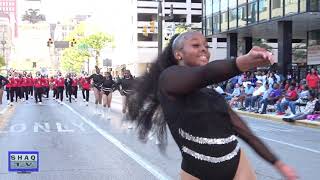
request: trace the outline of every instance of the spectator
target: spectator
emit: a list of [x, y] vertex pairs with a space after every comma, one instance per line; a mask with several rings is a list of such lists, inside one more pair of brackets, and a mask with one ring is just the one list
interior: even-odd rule
[[[224, 98], [228, 101], [229, 101], [233, 99], [234, 98], [238, 98], [240, 95], [241, 94], [240, 90], [240, 86], [237, 82], [235, 85], [235, 87], [232, 93], [225, 92], [227, 93], [227, 96]], [[230, 103], [230, 106], [232, 106], [234, 105]]]
[[[245, 91], [243, 86], [240, 86], [240, 95], [238, 96], [233, 97], [230, 102], [231, 103], [229, 103], [232, 108], [235, 104], [240, 102], [239, 110], [243, 110], [244, 109], [243, 104], [243, 102], [246, 96], [245, 95]], [[238, 93], [235, 93], [235, 90], [233, 94], [235, 95]]]
[[269, 88], [269, 84], [265, 83], [267, 84], [262, 85], [265, 87], [265, 90], [262, 96], [259, 100], [258, 102], [258, 106], [255, 112], [255, 113], [259, 113], [259, 109], [260, 109], [263, 102], [268, 98], [270, 93], [271, 93], [272, 89], [273, 88]]
[[253, 72], [249, 77], [248, 81], [250, 81], [253, 85], [256, 84], [257, 79], [254, 74]]
[[309, 89], [307, 85], [303, 85], [300, 93], [299, 94], [299, 99], [303, 100], [307, 100], [309, 96]]
[[257, 100], [258, 100], [263, 97], [262, 96], [265, 90], [265, 87], [263, 86], [261, 81], [259, 79], [256, 83], [256, 87], [251, 97], [247, 97], [245, 101], [245, 108], [246, 106], [247, 110], [254, 111], [254, 108]]
[[[315, 110], [316, 101], [317, 103], [318, 99], [316, 97], [316, 93], [314, 91], [310, 91], [309, 94], [309, 101], [308, 101], [306, 106], [303, 112], [296, 115], [292, 117], [287, 117], [283, 118], [284, 121], [293, 122], [297, 120], [302, 120], [307, 118], [307, 116], [313, 114]], [[319, 111], [317, 108], [316, 111]]]
[[296, 100], [298, 99], [298, 95], [294, 85], [291, 85], [285, 96], [281, 102], [278, 102], [277, 107], [277, 115], [284, 115], [285, 113], [285, 109], [288, 105], [289, 106], [292, 113], [295, 114], [296, 114], [295, 107], [296, 109]]
[[318, 88], [318, 84], [320, 79], [319, 78], [318, 74], [314, 68], [312, 68], [310, 74], [309, 72], [306, 78], [307, 84], [310, 90], [317, 90]]
[[[268, 96], [269, 97], [264, 100], [263, 99], [262, 106], [263, 104], [262, 111], [260, 114], [266, 114], [266, 110], [268, 105], [270, 104], [274, 104], [280, 99], [281, 95], [281, 91], [278, 84], [276, 83], [274, 83], [273, 88]], [[270, 85], [269, 86], [270, 88]]]

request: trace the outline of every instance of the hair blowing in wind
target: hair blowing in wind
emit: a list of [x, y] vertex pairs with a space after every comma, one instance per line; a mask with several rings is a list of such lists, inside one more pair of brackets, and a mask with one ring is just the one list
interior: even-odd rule
[[160, 75], [162, 71], [171, 66], [177, 65], [177, 61], [173, 55], [172, 46], [174, 39], [179, 35], [174, 35], [170, 41], [168, 45], [151, 66], [149, 72], [147, 72], [141, 77], [136, 80], [134, 89], [134, 93], [128, 100], [128, 110], [130, 117], [132, 121], [136, 121], [139, 135], [139, 139], [143, 141], [147, 141], [147, 137], [151, 129], [156, 135], [161, 144], [159, 146], [162, 151], [166, 147], [167, 141], [166, 121], [165, 121], [160, 103], [158, 97], [158, 80]]

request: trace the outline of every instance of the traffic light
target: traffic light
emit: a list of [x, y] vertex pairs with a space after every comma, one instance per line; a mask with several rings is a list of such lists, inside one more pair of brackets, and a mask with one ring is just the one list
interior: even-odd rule
[[50, 47], [53, 43], [53, 41], [50, 37], [47, 42], [47, 46]]
[[74, 37], [70, 43], [70, 46], [73, 47], [77, 44], [76, 39]]
[[146, 37], [148, 36], [147, 27], [148, 26], [144, 26], [143, 29], [143, 36], [147, 36]]
[[155, 21], [153, 19], [150, 23], [150, 32], [154, 33], [155, 31]]

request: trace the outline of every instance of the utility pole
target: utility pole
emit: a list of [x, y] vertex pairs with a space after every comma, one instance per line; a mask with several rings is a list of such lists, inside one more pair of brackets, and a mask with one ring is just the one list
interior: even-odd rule
[[164, 13], [163, 15], [163, 10], [162, 3], [165, 1], [163, 0], [158, 0], [158, 12], [157, 16], [158, 24], [158, 56], [162, 53], [163, 41], [163, 20], [172, 20], [173, 18], [173, 6], [171, 3], [170, 10], [170, 15], [166, 17]]

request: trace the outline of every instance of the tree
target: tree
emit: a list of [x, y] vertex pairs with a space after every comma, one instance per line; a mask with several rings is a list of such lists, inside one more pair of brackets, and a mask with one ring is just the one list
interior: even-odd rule
[[266, 40], [262, 39], [258, 38], [260, 39], [256, 38], [253, 38], [252, 45], [254, 46], [258, 46], [262, 48], [264, 48], [270, 51], [272, 50], [272, 47], [267, 44]]
[[86, 54], [81, 54], [83, 53], [76, 48], [78, 47], [73, 47], [75, 48], [68, 48], [63, 51], [61, 63], [63, 69], [70, 72], [74, 72], [79, 73], [81, 70], [83, 66], [83, 64], [86, 59]]
[[102, 49], [108, 45], [108, 44], [113, 46], [114, 39], [113, 36], [107, 34], [102, 32], [97, 32], [99, 33], [96, 33], [84, 38], [83, 43], [87, 44], [89, 48], [93, 50], [95, 55], [96, 65], [99, 66], [99, 60], [100, 54]]
[[2, 67], [6, 65], [5, 60], [3, 56], [0, 56], [0, 67]]
[[175, 24], [175, 30], [174, 34], [180, 34], [184, 32], [186, 32], [191, 29], [191, 24], [182, 23], [179, 23]]
[[43, 14], [39, 14], [38, 16], [38, 14], [40, 10], [38, 9], [28, 9], [22, 17], [22, 21], [28, 21], [33, 24], [37, 23], [41, 21], [45, 21], [46, 19], [44, 15]]

